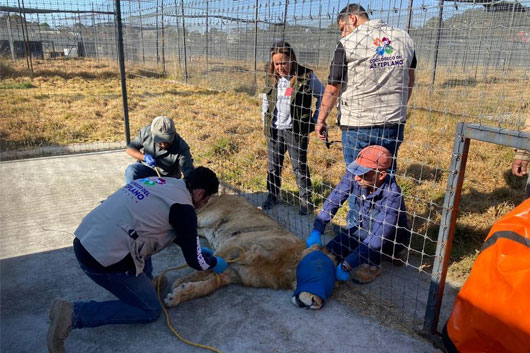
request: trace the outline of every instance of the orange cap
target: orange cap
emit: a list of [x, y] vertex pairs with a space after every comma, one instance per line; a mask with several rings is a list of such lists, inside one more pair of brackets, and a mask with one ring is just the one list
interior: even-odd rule
[[374, 145], [366, 147], [360, 151], [355, 161], [348, 165], [347, 170], [356, 175], [363, 175], [373, 170], [387, 170], [392, 164], [392, 156], [388, 149], [382, 146], [378, 145]]

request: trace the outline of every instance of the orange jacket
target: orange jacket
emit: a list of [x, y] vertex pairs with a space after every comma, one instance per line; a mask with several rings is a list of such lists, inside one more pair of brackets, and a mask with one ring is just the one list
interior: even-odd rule
[[530, 199], [528, 199], [494, 224], [487, 237], [481, 251], [474, 264], [470, 275], [455, 300], [453, 311], [443, 332], [450, 340], [448, 349], [452, 351], [456, 350], [461, 353], [474, 352], [530, 352]]

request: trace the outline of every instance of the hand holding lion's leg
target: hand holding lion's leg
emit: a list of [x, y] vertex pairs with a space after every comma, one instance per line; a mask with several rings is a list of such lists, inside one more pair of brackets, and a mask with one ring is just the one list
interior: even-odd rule
[[232, 277], [233, 275], [231, 270], [229, 267], [226, 271], [219, 275], [215, 275], [212, 271], [207, 271], [208, 276], [203, 281], [197, 281], [181, 283], [172, 290], [166, 297], [164, 301], [167, 307], [174, 307], [183, 302], [207, 295], [211, 293], [217, 289], [229, 284], [233, 283]]

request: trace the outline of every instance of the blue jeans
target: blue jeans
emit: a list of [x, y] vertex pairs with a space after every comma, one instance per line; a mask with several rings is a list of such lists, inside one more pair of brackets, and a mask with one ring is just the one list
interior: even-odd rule
[[80, 263], [81, 269], [96, 283], [116, 296], [118, 300], [105, 301], [101, 302], [92, 301], [84, 302], [74, 302], [73, 324], [73, 328], [96, 327], [109, 324], [124, 324], [147, 323], [155, 321], [159, 318], [162, 309], [157, 296], [156, 290], [151, 282], [152, 274], [152, 263], [150, 258], [145, 261], [144, 272], [136, 277], [134, 269], [127, 272], [105, 273], [88, 268]]
[[156, 171], [153, 169], [141, 163], [135, 163], [130, 165], [126, 168], [125, 175], [125, 180], [126, 184], [128, 184], [134, 180], [153, 176], [157, 176]]
[[[381, 145], [388, 149], [393, 156], [393, 162], [389, 172], [393, 174], [396, 172], [398, 150], [404, 138], [404, 123], [396, 125], [379, 126], [360, 128], [351, 128], [342, 131], [342, 140], [343, 154], [346, 166], [355, 161], [360, 151], [364, 148], [371, 145]], [[354, 196], [349, 197], [349, 210], [347, 216], [347, 228], [359, 225], [359, 210], [355, 202]]]
[[372, 249], [363, 243], [361, 241], [357, 233], [357, 227], [343, 230], [337, 236], [326, 244], [326, 248], [337, 257], [336, 258], [339, 263], [346, 260], [351, 267], [354, 268], [358, 267], [362, 264], [379, 265], [381, 261], [381, 256], [380, 252]]

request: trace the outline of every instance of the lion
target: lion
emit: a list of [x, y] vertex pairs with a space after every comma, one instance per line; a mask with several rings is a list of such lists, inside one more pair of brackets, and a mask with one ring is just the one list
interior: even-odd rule
[[[221, 195], [212, 197], [208, 203], [198, 211], [198, 229], [199, 235], [206, 238], [217, 256], [225, 258], [229, 263], [227, 270], [218, 276], [211, 271], [199, 271], [176, 280], [164, 301], [167, 307], [174, 307], [183, 302], [207, 295], [224, 286], [231, 284], [239, 284], [248, 287], [282, 289], [297, 289], [292, 298], [293, 304], [318, 310], [325, 304], [325, 300], [331, 293], [334, 281], [334, 269], [336, 261], [332, 254], [316, 245], [307, 248], [305, 242], [282, 228], [262, 211], [251, 204], [244, 198], [234, 195]], [[331, 260], [327, 268], [332, 267], [333, 272], [320, 275], [327, 284], [331, 281], [331, 288], [326, 295], [311, 293], [303, 290], [304, 286], [298, 283], [301, 290], [297, 288], [297, 268], [302, 259], [307, 255], [316, 252], [321, 252], [320, 256], [325, 258], [324, 262]]]

